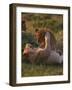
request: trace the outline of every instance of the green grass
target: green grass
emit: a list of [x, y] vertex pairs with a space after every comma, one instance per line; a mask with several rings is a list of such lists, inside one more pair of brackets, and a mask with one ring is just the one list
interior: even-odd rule
[[[23, 13], [22, 16], [22, 20], [25, 20], [26, 24], [26, 32], [22, 33], [22, 51], [23, 51], [26, 44], [26, 43], [30, 43], [34, 46], [32, 47], [38, 47], [38, 44], [34, 38], [36, 37], [34, 37], [35, 33], [35, 29], [37, 28], [39, 29], [48, 28], [46, 29], [50, 28], [53, 32], [55, 36], [57, 42], [56, 47], [56, 49], [63, 50], [63, 15], [57, 15], [43, 14], [27, 14]], [[56, 65], [58, 64], [55, 65], [51, 64], [50, 66], [49, 64], [47, 65], [40, 64], [39, 66], [39, 64], [35, 64], [33, 65], [29, 63], [22, 62], [22, 77], [37, 76], [44, 76], [48, 75], [46, 76], [57, 75], [62, 75], [63, 73], [63, 66], [61, 65]], [[23, 27], [22, 30], [24, 30]], [[24, 58], [23, 55], [22, 58]]]
[[55, 64], [56, 65], [50, 64], [46, 65], [40, 64], [39, 65], [37, 64], [31, 65], [33, 64], [26, 63], [22, 63], [22, 77], [36, 76], [50, 76], [54, 75], [52, 76], [57, 75], [62, 75], [63, 73], [63, 65], [59, 65]]

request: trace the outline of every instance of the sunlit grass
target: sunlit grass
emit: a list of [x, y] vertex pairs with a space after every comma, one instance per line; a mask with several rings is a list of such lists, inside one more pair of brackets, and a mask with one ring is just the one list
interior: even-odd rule
[[22, 77], [35, 76], [45, 76], [58, 75], [62, 75], [63, 73], [63, 66], [62, 65], [58, 65], [56, 64], [57, 65], [50, 64], [52, 65], [46, 65], [40, 64], [38, 65], [34, 64], [34, 65], [27, 63], [28, 64], [24, 63], [22, 65]]
[[[48, 28], [46, 29], [50, 28], [53, 32], [55, 36], [56, 40], [56, 49], [58, 49], [62, 51], [63, 53], [63, 15], [58, 15], [42, 14], [27, 14], [23, 13], [22, 16], [22, 20], [25, 20], [26, 24], [26, 32], [22, 33], [22, 50], [23, 50], [26, 44], [29, 43], [33, 45], [33, 47], [38, 47], [38, 43], [36, 42], [35, 38], [34, 34], [35, 36], [35, 31], [36, 27], [38, 29]], [[63, 73], [63, 65], [57, 65], [59, 64], [54, 65], [52, 64], [48, 65], [50, 64], [46, 65], [40, 64], [35, 64], [33, 65], [29, 63], [28, 64], [26, 60], [26, 64], [25, 62], [22, 62], [22, 77], [37, 76], [49, 76], [54, 75], [52, 76], [57, 75], [62, 75]], [[23, 27], [22, 30], [24, 30]], [[23, 59], [23, 56], [22, 57]]]

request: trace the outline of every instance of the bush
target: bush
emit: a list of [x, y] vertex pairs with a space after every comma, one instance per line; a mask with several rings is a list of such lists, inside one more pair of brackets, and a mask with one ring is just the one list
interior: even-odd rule
[[63, 53], [63, 31], [59, 31], [58, 33], [57, 31], [56, 37], [56, 41], [57, 41], [56, 45], [56, 49], [59, 50], [61, 50]]
[[28, 43], [29, 43], [33, 45], [33, 47], [38, 47], [38, 44], [36, 40], [32, 34], [27, 32], [22, 32], [22, 48], [24, 48], [27, 42]]

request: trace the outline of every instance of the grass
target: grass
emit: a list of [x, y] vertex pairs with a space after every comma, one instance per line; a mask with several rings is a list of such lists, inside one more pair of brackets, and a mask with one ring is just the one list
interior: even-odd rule
[[54, 64], [56, 65], [50, 64], [46, 65], [40, 64], [34, 64], [34, 65], [27, 63], [22, 63], [22, 77], [36, 76], [50, 76], [54, 75], [52, 76], [57, 75], [62, 75], [63, 73], [63, 65]]
[[[63, 66], [62, 65], [54, 64], [43, 65], [43, 64], [35, 64], [33, 65], [29, 63], [27, 59], [26, 60], [22, 54], [22, 73], [22, 75], [21, 73], [22, 77], [36, 76], [47, 76], [58, 75], [62, 75], [63, 73]], [[23, 34], [22, 32], [22, 53], [23, 53], [24, 48], [26, 44], [26, 43], [30, 43], [34, 46], [32, 47], [38, 47], [38, 43], [36, 41], [34, 37], [35, 36], [31, 34], [33, 33], [24, 32]], [[59, 31], [55, 34], [55, 36], [57, 41], [57, 45], [56, 48], [60, 50], [64, 49], [63, 48], [63, 34], [62, 36], [63, 32]], [[41, 62], [42, 63], [42, 59]]]
[[[26, 43], [30, 43], [34, 46], [32, 47], [38, 47], [37, 43], [38, 44], [34, 38], [35, 29], [38, 28], [38, 29], [49, 28], [54, 32], [57, 43], [57, 44], [56, 48], [62, 50], [63, 48], [63, 16], [61, 15], [52, 15], [48, 14], [50, 15], [46, 14], [27, 14], [23, 13], [22, 16], [22, 21], [23, 19], [26, 23], [26, 32], [22, 33], [22, 50], [23, 50], [26, 44]], [[40, 64], [36, 64], [32, 65], [32, 64], [26, 62], [22, 62], [22, 77], [37, 76], [44, 76], [48, 75], [46, 76], [57, 75], [62, 75], [63, 73], [63, 66], [61, 65], [55, 64], [57, 65], [50, 64], [46, 65]], [[24, 30], [23, 27], [22, 30]], [[23, 59], [23, 56], [22, 57]]]

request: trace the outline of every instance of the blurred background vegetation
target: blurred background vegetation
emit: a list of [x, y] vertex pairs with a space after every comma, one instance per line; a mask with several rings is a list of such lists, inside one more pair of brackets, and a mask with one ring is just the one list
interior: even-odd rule
[[62, 50], [63, 48], [63, 15], [49, 14], [38, 14], [34, 13], [36, 14], [32, 13], [22, 13], [22, 18], [21, 16], [22, 20], [22, 25], [21, 23], [22, 27], [22, 47], [24, 47], [27, 42], [28, 44], [28, 42], [34, 45], [35, 46], [37, 46], [37, 43], [34, 37], [35, 28], [36, 29], [47, 29], [48, 28], [52, 30], [55, 36], [57, 43], [57, 47], [56, 45], [57, 48]]
[[[22, 53], [24, 48], [26, 44], [27, 43], [31, 43], [34, 47], [38, 47], [38, 43], [36, 41], [35, 36], [34, 38], [35, 29], [49, 29], [47, 28], [51, 29], [55, 36], [57, 42], [56, 44], [56, 48], [62, 51], [63, 53], [63, 15], [49, 14], [38, 14], [34, 13], [36, 14], [32, 13], [22, 13], [21, 18], [22, 22], [21, 20], [22, 24], [21, 22], [22, 27], [21, 25], [22, 31]], [[37, 76], [41, 75], [39, 76], [44, 75], [59, 75], [63, 74], [63, 66], [61, 65], [62, 66], [58, 65], [46, 65], [48, 66], [42, 65], [36, 65], [32, 66], [32, 65], [26, 62], [27, 63], [23, 62], [28, 60], [25, 60], [24, 56], [22, 54], [22, 76]]]
[[[27, 13], [29, 14], [25, 13], [27, 14], [23, 13], [22, 14], [22, 21], [25, 21], [27, 31], [30, 32], [34, 33], [35, 29], [38, 28], [38, 29], [41, 28], [39, 29], [44, 28], [49, 28], [53, 31], [56, 32], [64, 30], [63, 29], [63, 15], [59, 15], [47, 14], [31, 14]], [[24, 30], [24, 27], [21, 29]]]

